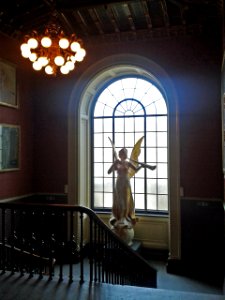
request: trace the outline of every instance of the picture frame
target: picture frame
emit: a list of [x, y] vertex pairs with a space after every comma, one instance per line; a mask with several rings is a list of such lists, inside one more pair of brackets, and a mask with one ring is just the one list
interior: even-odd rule
[[0, 124], [0, 172], [19, 170], [20, 162], [20, 126], [18, 125], [6, 124]]
[[0, 59], [0, 105], [2, 105], [10, 107], [18, 108], [17, 93], [16, 71], [16, 66], [11, 63], [2, 59]]

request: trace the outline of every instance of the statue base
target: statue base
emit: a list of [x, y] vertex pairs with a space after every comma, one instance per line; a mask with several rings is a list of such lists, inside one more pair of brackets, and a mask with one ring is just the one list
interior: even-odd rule
[[112, 231], [118, 236], [127, 244], [132, 247], [134, 235], [134, 231], [132, 222], [124, 218], [120, 220], [117, 220], [113, 217], [112, 217], [109, 222]]

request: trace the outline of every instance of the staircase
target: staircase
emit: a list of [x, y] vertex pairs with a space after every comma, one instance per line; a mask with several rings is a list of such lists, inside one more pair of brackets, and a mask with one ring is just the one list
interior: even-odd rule
[[[68, 273], [66, 277], [70, 283], [78, 280], [80, 284], [87, 283], [103, 283], [117, 285], [124, 285], [156, 288], [157, 284], [156, 270], [150, 266], [148, 262], [142, 257], [138, 253], [137, 249], [133, 249], [116, 236], [97, 216], [93, 211], [85, 207], [79, 206], [49, 204], [47, 205], [39, 204], [7, 203], [0, 203], [0, 220], [1, 224], [0, 235], [0, 269], [4, 275], [8, 272], [13, 275], [17, 272], [21, 276], [28, 274], [29, 278], [36, 276], [41, 280], [47, 276], [49, 280], [57, 279], [61, 283], [65, 278], [65, 263], [68, 267]], [[84, 272], [84, 260], [88, 260], [89, 272]], [[58, 274], [54, 273], [55, 265], [58, 265]], [[79, 272], [74, 272], [74, 268], [79, 265]], [[133, 247], [138, 246], [134, 244]]]

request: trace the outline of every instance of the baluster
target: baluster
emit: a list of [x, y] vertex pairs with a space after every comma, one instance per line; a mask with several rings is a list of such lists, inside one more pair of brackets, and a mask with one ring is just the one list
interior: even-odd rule
[[83, 214], [81, 211], [80, 216], [80, 284], [84, 283], [84, 271], [83, 269], [84, 267], [83, 263], [84, 265], [84, 261], [83, 257], [84, 255], [83, 246]]
[[55, 258], [54, 260], [55, 247], [56, 243], [55, 235], [56, 234], [52, 233], [50, 239], [50, 251], [49, 268], [49, 280], [53, 280], [52, 279], [54, 275], [54, 262]]
[[69, 243], [71, 248], [70, 249], [70, 253], [71, 253], [70, 257], [69, 266], [69, 282], [72, 283], [73, 281], [73, 266], [72, 255], [72, 251], [73, 235], [74, 237], [73, 232], [73, 228], [74, 224], [73, 219], [74, 215], [72, 209], [70, 212], [70, 239]]
[[61, 241], [60, 243], [59, 241], [59, 256], [58, 254], [59, 260], [59, 281], [62, 281], [63, 279], [63, 259], [65, 246], [65, 242]]
[[101, 262], [102, 268], [101, 267], [102, 277], [102, 282], [104, 283], [105, 278], [104, 274], [105, 270], [105, 246], [104, 233], [103, 228], [100, 228], [101, 238], [101, 260], [102, 264]]
[[21, 265], [20, 258], [20, 252], [18, 248], [19, 242], [19, 240], [18, 235], [16, 230], [14, 230], [14, 236], [13, 234], [14, 244], [14, 271], [18, 271], [20, 268], [20, 263]]
[[[44, 258], [49, 256], [48, 255], [50, 254], [50, 250], [48, 246], [46, 236], [44, 236], [43, 228], [41, 227], [45, 227], [45, 221], [46, 211], [41, 211], [40, 214], [40, 223], [39, 227], [40, 233], [39, 231], [40, 238], [39, 243], [40, 241], [40, 261], [39, 278], [42, 279], [43, 277], [43, 272], [46, 273], [47, 265], [46, 267], [46, 262], [44, 262]], [[50, 262], [48, 265], [49, 268], [50, 264]]]
[[108, 234], [106, 230], [105, 232], [105, 247], [104, 245], [105, 249], [104, 258], [106, 262], [105, 275], [106, 283], [110, 282], [108, 280], [108, 271], [109, 265], [108, 256], [109, 252], [108, 247]]
[[100, 236], [101, 238], [100, 231], [100, 227], [98, 224], [98, 280], [100, 283], [101, 279], [101, 241]]
[[20, 273], [21, 277], [24, 276], [25, 263], [24, 258], [25, 239], [23, 235], [24, 233], [25, 224], [24, 219], [25, 211], [23, 210], [21, 210], [20, 215], [20, 220], [21, 226], [19, 234], [20, 238], [19, 239], [19, 249], [20, 253], [19, 255], [21, 258], [19, 263], [20, 267]]
[[24, 276], [24, 262], [25, 264], [24, 259], [24, 250], [25, 240], [22, 236], [21, 239], [21, 244], [20, 242], [21, 246], [20, 251], [21, 259], [22, 263], [20, 265], [20, 275], [21, 277]]
[[90, 235], [89, 240], [90, 238], [89, 245], [90, 243], [89, 256], [89, 262], [90, 278], [90, 282], [94, 281], [93, 280], [93, 253], [94, 249], [93, 244], [93, 222], [92, 217], [90, 217], [89, 222], [89, 229]]
[[[31, 233], [30, 246], [30, 252], [29, 250], [30, 254], [29, 255], [30, 259], [29, 262], [30, 260], [29, 269], [29, 278], [32, 278], [34, 273], [34, 269], [35, 265], [33, 256], [34, 252], [34, 245], [36, 241], [35, 233], [33, 232]], [[34, 216], [34, 211], [33, 214]]]
[[6, 248], [5, 241], [6, 243], [5, 228], [5, 216], [6, 212], [4, 208], [1, 209], [2, 215], [1, 213], [2, 219], [2, 229], [1, 233], [2, 243], [1, 249], [2, 247], [1, 254], [1, 261], [2, 273], [3, 275], [6, 271]]
[[97, 249], [97, 230], [96, 223], [94, 220], [94, 242], [93, 246], [94, 260], [94, 277], [95, 275], [94, 279], [96, 283], [97, 280], [97, 254], [98, 256]]
[[14, 240], [15, 224], [15, 217], [16, 211], [13, 209], [9, 210], [11, 211], [11, 242], [10, 240], [11, 248], [11, 274], [14, 274], [15, 268], [14, 270], [15, 266], [15, 259], [14, 254], [15, 256], [14, 250], [15, 246], [14, 245]]
[[44, 242], [41, 238], [41, 235], [40, 237], [39, 244], [40, 242], [39, 251], [40, 255], [39, 260], [39, 279], [42, 279], [43, 277], [44, 265], [44, 261], [43, 263], [44, 254], [43, 256], [44, 252], [43, 250], [44, 248]]
[[108, 251], [107, 255], [108, 263], [108, 283], [111, 283], [111, 264], [112, 266], [111, 257], [111, 240], [112, 242], [111, 236], [109, 236], [108, 241]]

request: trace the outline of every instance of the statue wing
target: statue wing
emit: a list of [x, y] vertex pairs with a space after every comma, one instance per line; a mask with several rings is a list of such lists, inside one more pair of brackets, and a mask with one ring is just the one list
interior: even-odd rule
[[[144, 136], [140, 138], [135, 144], [133, 148], [130, 156], [130, 160], [135, 167], [139, 166], [138, 165], [138, 158], [140, 154], [141, 150], [140, 151], [142, 141], [143, 141]], [[130, 178], [133, 177], [136, 172], [135, 171], [135, 170], [130, 167], [128, 171], [128, 175]]]
[[108, 138], [112, 146], [113, 150], [113, 157], [116, 161], [118, 158], [117, 153], [115, 149], [115, 146], [113, 142], [109, 136]]

